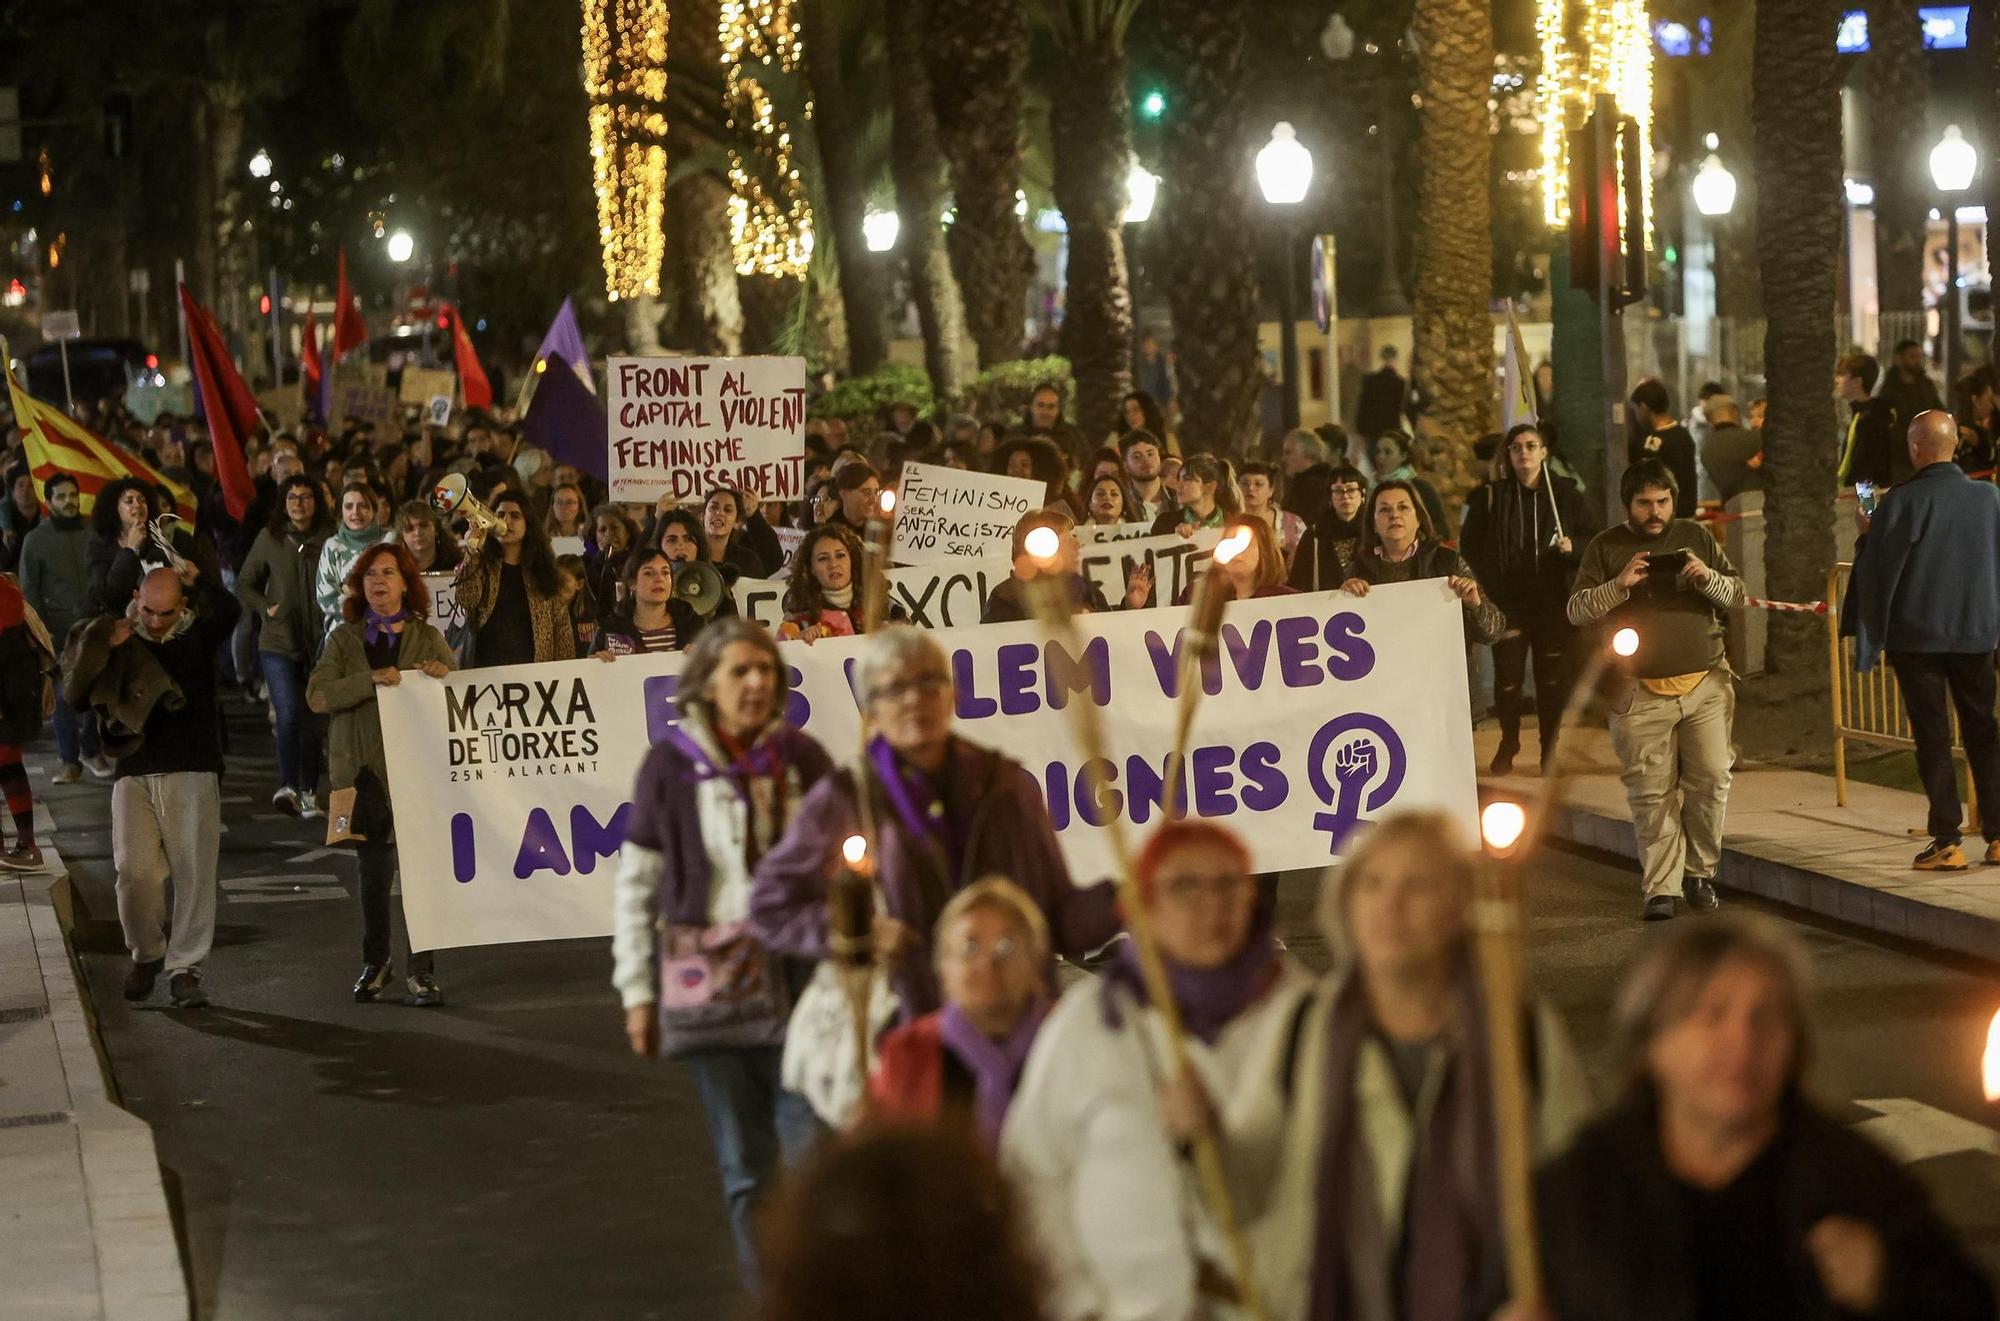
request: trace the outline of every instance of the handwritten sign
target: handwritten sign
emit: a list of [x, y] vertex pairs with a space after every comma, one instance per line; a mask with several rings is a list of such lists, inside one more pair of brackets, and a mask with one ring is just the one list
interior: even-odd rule
[[330, 408], [330, 423], [335, 426], [343, 425], [350, 418], [384, 430], [400, 426], [400, 406], [396, 392], [388, 386], [363, 379], [337, 378], [334, 383]]
[[466, 613], [456, 594], [456, 573], [448, 572], [423, 573], [423, 580], [430, 597], [429, 622], [449, 635], [465, 626]]
[[902, 470], [892, 558], [901, 565], [996, 555], [1011, 557], [1011, 532], [1021, 517], [1045, 506], [1047, 487], [1043, 482], [910, 462]]
[[427, 405], [436, 397], [443, 396], [448, 400], [456, 395], [456, 376], [449, 370], [406, 366], [400, 375], [398, 401], [404, 404]]
[[806, 534], [806, 529], [780, 526], [774, 529], [780, 546], [783, 564], [774, 576], [781, 579], [789, 576], [793, 559]]
[[668, 493], [682, 501], [697, 501], [717, 487], [753, 488], [763, 500], [786, 501], [802, 497], [806, 381], [805, 360], [796, 357], [662, 358], [612, 358], [609, 362], [608, 478], [611, 500], [649, 503]]

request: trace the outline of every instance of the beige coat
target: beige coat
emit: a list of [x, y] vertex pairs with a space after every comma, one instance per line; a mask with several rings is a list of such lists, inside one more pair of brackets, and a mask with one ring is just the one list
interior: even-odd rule
[[[331, 788], [352, 788], [363, 766], [372, 769], [385, 790], [389, 783], [376, 691], [365, 649], [362, 623], [343, 622], [333, 630], [307, 683], [308, 704], [313, 711], [332, 715], [328, 737]], [[431, 660], [452, 667], [454, 654], [437, 628], [413, 617], [407, 620], [400, 638], [396, 664], [399, 670], [412, 670]]]

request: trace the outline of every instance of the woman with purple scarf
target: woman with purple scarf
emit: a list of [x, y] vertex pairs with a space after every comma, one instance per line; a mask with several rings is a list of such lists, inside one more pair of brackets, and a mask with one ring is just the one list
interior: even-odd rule
[[784, 721], [787, 671], [767, 630], [745, 619], [712, 622], [688, 651], [677, 689], [678, 719], [641, 765], [615, 883], [614, 984], [621, 994], [631, 1048], [645, 1059], [663, 1054], [684, 1060], [694, 1077], [717, 1156], [743, 1282], [754, 1289], [758, 1276], [754, 1221], [758, 1204], [775, 1183], [780, 1160], [801, 1156], [821, 1130], [808, 1102], [780, 1086], [781, 1049], [791, 1005], [807, 971], [768, 950], [749, 927], [752, 872], [829, 769], [829, 758], [814, 741]]
[[[1320, 924], [1341, 962], [1318, 987], [1295, 1025], [1273, 1088], [1284, 1104], [1262, 1110], [1288, 1159], [1281, 1167], [1252, 1246], [1272, 1316], [1320, 1321], [1488, 1321], [1508, 1301], [1484, 1005], [1467, 923], [1476, 863], [1453, 817], [1414, 811], [1371, 826], [1321, 892]], [[1558, 1017], [1539, 1004], [1528, 1012], [1525, 1027], [1536, 1144], [1541, 1155], [1559, 1150], [1586, 1116], [1590, 1101], [1585, 1076]]]
[[874, 957], [886, 970], [904, 1022], [942, 1007], [928, 940], [951, 897], [983, 876], [1006, 876], [1024, 891], [1047, 918], [1054, 952], [1076, 959], [1106, 944], [1119, 930], [1111, 885], [1073, 886], [1055, 839], [1039, 784], [1019, 763], [953, 734], [954, 684], [946, 655], [931, 636], [907, 625], [892, 625], [874, 634], [854, 673], [865, 719], [874, 732], [860, 776], [848, 770], [830, 776], [804, 798], [783, 839], [757, 866], [750, 907], [756, 933], [773, 951], [818, 960], [827, 956], [827, 892], [845, 840], [861, 830], [856, 786], [865, 784], [873, 805], [875, 871], [880, 907], [874, 922]]
[[1025, 892], [1004, 878], [988, 877], [952, 897], [936, 927], [933, 956], [946, 1007], [890, 1032], [881, 1042], [869, 1088], [876, 1117], [928, 1122], [966, 1121], [974, 1125], [989, 1150], [997, 1147], [1002, 1125], [1041, 1022], [1048, 1012], [1049, 933], [1046, 919]]
[[1051, 1315], [1061, 1320], [1178, 1321], [1231, 1315], [1228, 1256], [1199, 1190], [1185, 1142], [1203, 1125], [1220, 1137], [1237, 1220], [1253, 1233], [1280, 1163], [1279, 1127], [1262, 1112], [1275, 1106], [1274, 1080], [1310, 981], [1284, 954], [1275, 936], [1275, 906], [1260, 895], [1243, 842], [1221, 825], [1178, 819], [1160, 826], [1135, 860], [1136, 878], [1185, 1028], [1189, 1072], [1175, 1077], [1163, 1021], [1151, 1004], [1129, 942], [1101, 978], [1071, 986], [1042, 1025], [1003, 1131], [1000, 1160], [1021, 1194], [1051, 1273]]

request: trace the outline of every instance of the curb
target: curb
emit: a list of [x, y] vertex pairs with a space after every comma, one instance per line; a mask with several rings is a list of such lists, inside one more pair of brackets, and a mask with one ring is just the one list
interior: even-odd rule
[[[1915, 901], [1900, 895], [1747, 852], [1725, 841], [1717, 880], [1722, 886], [1875, 932], [2000, 964], [2000, 922], [1969, 913]], [[1639, 856], [1634, 826], [1628, 819], [1614, 818], [1569, 804], [1556, 807], [1551, 820], [1552, 833], [1562, 840], [1637, 861]]]

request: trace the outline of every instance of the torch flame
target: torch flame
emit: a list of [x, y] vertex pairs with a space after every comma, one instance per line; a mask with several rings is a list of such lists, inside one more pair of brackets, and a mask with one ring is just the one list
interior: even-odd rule
[[867, 844], [862, 835], [850, 835], [842, 844], [842, 855], [850, 867], [859, 867], [867, 854]]
[[1988, 1031], [1987, 1042], [1982, 1061], [1982, 1079], [1985, 1098], [1990, 1102], [2000, 1101], [2000, 1012], [1996, 1012]]
[[885, 489], [880, 492], [878, 503], [882, 516], [887, 517], [893, 514], [897, 501], [896, 493], [892, 490]]
[[1043, 526], [1032, 529], [1025, 537], [1023, 545], [1028, 555], [1037, 561], [1045, 564], [1054, 561], [1060, 549], [1060, 535], [1054, 527]]
[[1246, 527], [1240, 527], [1220, 541], [1213, 552], [1213, 558], [1218, 563], [1226, 565], [1231, 562], [1249, 547], [1252, 537], [1250, 529]]
[[1629, 658], [1636, 653], [1639, 643], [1639, 635], [1635, 629], [1627, 627], [1617, 630], [1612, 639], [1612, 650], [1617, 656]]
[[1513, 847], [1525, 830], [1526, 814], [1521, 804], [1508, 800], [1497, 800], [1488, 804], [1481, 813], [1481, 834], [1488, 847], [1497, 853], [1504, 853]]

